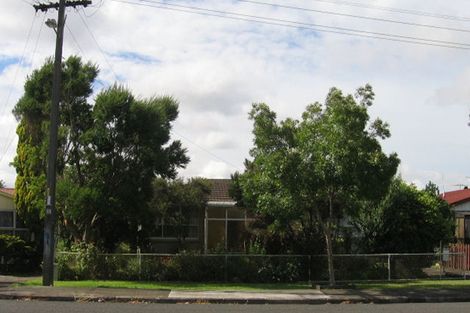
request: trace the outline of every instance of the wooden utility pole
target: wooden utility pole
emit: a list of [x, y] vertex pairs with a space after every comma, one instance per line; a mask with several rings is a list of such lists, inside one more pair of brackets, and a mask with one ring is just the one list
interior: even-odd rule
[[56, 42], [53, 80], [52, 101], [50, 113], [50, 134], [48, 154], [47, 177], [46, 204], [44, 231], [43, 266], [43, 286], [53, 286], [54, 280], [54, 259], [55, 239], [54, 235], [56, 216], [55, 202], [56, 190], [56, 170], [57, 156], [58, 136], [59, 114], [59, 107], [61, 91], [62, 59], [63, 34], [65, 23], [65, 7], [87, 6], [93, 2], [88, 0], [80, 1], [71, 1], [61, 0], [57, 3], [37, 4], [33, 6], [37, 12], [40, 10], [44, 12], [50, 9], [58, 9], [58, 19], [57, 23], [49, 21], [47, 25], [54, 28], [56, 35]]

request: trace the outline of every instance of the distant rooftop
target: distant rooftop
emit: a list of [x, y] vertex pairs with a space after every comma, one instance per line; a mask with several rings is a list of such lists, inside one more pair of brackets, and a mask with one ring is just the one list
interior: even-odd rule
[[[211, 191], [209, 196], [208, 201], [221, 202], [233, 202], [234, 200], [229, 194], [229, 190], [231, 182], [231, 179], [207, 179], [211, 186]], [[0, 188], [0, 192], [13, 196], [15, 192], [14, 188]]]
[[211, 185], [211, 193], [210, 193], [208, 201], [221, 202], [233, 202], [234, 200], [229, 194], [229, 190], [231, 182], [231, 179], [207, 179]]
[[453, 205], [464, 202], [470, 201], [470, 189], [461, 189], [463, 190], [458, 190], [447, 192], [441, 194], [441, 198], [451, 205]]
[[11, 196], [14, 196], [15, 190], [14, 188], [0, 188], [0, 192], [3, 193], [7, 194]]

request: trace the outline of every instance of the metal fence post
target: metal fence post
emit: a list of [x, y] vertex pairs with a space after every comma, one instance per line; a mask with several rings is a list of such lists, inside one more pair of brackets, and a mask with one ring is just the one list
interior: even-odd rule
[[391, 254], [389, 254], [387, 255], [388, 259], [387, 265], [388, 271], [388, 281], [391, 281]]
[[227, 282], [228, 280], [228, 256], [229, 255], [225, 254], [224, 259], [224, 281]]
[[139, 279], [141, 279], [142, 269], [142, 260], [141, 251], [139, 247], [137, 249], [138, 268], [139, 270]]
[[440, 270], [439, 279], [442, 280], [443, 272], [443, 258], [442, 247], [441, 249], [439, 259]]
[[311, 265], [312, 267], [311, 260], [311, 255], [309, 255], [308, 258], [308, 284], [310, 285], [312, 284], [311, 275]]

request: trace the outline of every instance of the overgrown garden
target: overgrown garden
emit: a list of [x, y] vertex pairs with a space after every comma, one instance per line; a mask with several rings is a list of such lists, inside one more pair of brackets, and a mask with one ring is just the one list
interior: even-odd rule
[[[243, 252], [249, 254], [328, 255], [317, 263], [310, 258], [287, 258], [283, 261], [242, 257], [228, 261], [225, 257], [200, 258], [201, 251], [187, 251], [185, 247], [186, 229], [191, 212], [205, 207], [210, 186], [202, 179], [181, 180], [177, 178], [178, 169], [185, 167], [189, 161], [186, 150], [179, 141], [171, 139], [172, 124], [178, 117], [178, 103], [174, 98], [166, 96], [139, 98], [126, 88], [118, 84], [96, 91], [98, 67], [73, 56], [64, 61], [62, 97], [60, 108], [59, 149], [57, 191], [57, 232], [60, 250], [71, 253], [58, 255], [58, 269], [63, 279], [94, 279], [215, 281], [230, 276], [232, 280], [252, 282], [297, 281], [306, 277], [314, 278], [313, 271], [334, 286], [336, 273], [343, 277], [349, 269], [333, 259], [333, 254], [347, 253], [433, 252], [436, 247], [453, 239], [453, 219], [449, 206], [441, 199], [435, 185], [429, 184], [425, 191], [408, 184], [396, 175], [399, 162], [397, 154], [384, 152], [380, 143], [391, 136], [389, 125], [379, 118], [371, 119], [369, 112], [375, 96], [371, 86], [367, 85], [358, 89], [355, 95], [347, 95], [337, 88], [332, 88], [323, 103], [318, 102], [307, 106], [300, 119], [288, 118], [280, 121], [275, 112], [265, 103], [253, 104], [249, 117], [253, 124], [253, 143], [243, 173], [233, 173], [231, 193], [241, 207], [248, 209], [257, 217], [249, 229], [249, 244]], [[45, 181], [50, 103], [52, 86], [52, 61], [48, 61], [30, 75], [24, 85], [24, 94], [15, 106], [14, 113], [19, 123], [17, 130], [19, 141], [14, 165], [17, 172], [15, 202], [19, 217], [38, 240], [24, 244], [24, 251], [34, 251], [40, 256], [45, 202]], [[143, 252], [148, 251], [150, 234], [156, 230], [155, 219], [163, 215], [174, 224], [181, 255], [169, 258], [145, 258], [130, 261], [104, 253], [135, 252], [138, 246]], [[383, 276], [383, 268], [377, 266], [370, 275]], [[364, 266], [363, 260], [348, 265], [359, 269]]]

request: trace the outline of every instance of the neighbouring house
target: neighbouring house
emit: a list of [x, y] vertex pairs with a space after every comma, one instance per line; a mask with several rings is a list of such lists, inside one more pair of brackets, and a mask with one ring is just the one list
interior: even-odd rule
[[22, 226], [20, 222], [17, 218], [16, 211], [14, 203], [14, 188], [0, 188], [0, 234], [16, 235], [24, 239], [30, 239], [28, 229], [21, 227]]
[[452, 191], [441, 194], [442, 199], [443, 199], [450, 205], [455, 214], [456, 226], [455, 235], [458, 242], [463, 243], [470, 243], [470, 189], [466, 188], [460, 190]]
[[[208, 253], [215, 251], [244, 252], [247, 244], [247, 230], [254, 217], [244, 208], [237, 207], [235, 200], [229, 196], [229, 191], [231, 179], [207, 179], [211, 187], [211, 191], [207, 202], [207, 206], [200, 212], [194, 212], [188, 225], [182, 225], [187, 228], [185, 232], [189, 235], [184, 239], [183, 246], [186, 250], [196, 250]], [[172, 253], [177, 251], [180, 245], [181, 238], [177, 238], [175, 226], [170, 224], [166, 223], [164, 218], [157, 218], [156, 225], [156, 233], [150, 238], [152, 245], [152, 249], [156, 252]]]

